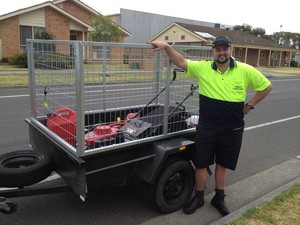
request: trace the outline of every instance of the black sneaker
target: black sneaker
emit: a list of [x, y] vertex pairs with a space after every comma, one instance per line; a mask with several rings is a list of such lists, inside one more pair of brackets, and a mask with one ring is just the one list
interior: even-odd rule
[[211, 201], [211, 204], [219, 211], [222, 216], [226, 216], [226, 215], [230, 214], [230, 211], [227, 206], [224, 200], [225, 196], [226, 195], [221, 196], [215, 195]]
[[204, 196], [203, 192], [196, 192], [194, 197], [190, 200], [186, 206], [184, 206], [183, 211], [186, 214], [191, 214], [195, 212], [196, 210], [204, 205]]

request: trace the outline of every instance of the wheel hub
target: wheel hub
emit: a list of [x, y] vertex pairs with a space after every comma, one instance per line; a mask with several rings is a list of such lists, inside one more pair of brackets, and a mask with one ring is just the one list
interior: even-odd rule
[[183, 175], [180, 173], [178, 172], [169, 177], [169, 178], [166, 183], [164, 191], [166, 199], [171, 200], [177, 199], [178, 197], [182, 192], [185, 186], [185, 179]]

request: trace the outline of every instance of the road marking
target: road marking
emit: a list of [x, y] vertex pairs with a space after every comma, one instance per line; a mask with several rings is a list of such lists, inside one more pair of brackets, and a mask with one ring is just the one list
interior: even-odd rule
[[[29, 97], [28, 93], [27, 95], [16, 95], [4, 96], [0, 96], [0, 99], [11, 98], [25, 97]], [[85, 93], [95, 93], [104, 92], [101, 90], [97, 90], [93, 91], [85, 91]], [[122, 91], [126, 91], [126, 89], [120, 89], [116, 90], [106, 90], [107, 92]], [[151, 89], [153, 88], [135, 88], [135, 90], [140, 90]], [[58, 93], [49, 93], [49, 95], [58, 95]], [[68, 94], [73, 93], [75, 92], [66, 92], [63, 94]], [[275, 93], [280, 91], [271, 91], [271, 93]], [[246, 95], [252, 95], [255, 93], [249, 93]], [[38, 94], [38, 96], [40, 96], [43, 94]], [[60, 94], [62, 94], [61, 92]]]
[[[300, 118], [300, 115], [298, 115], [296, 116], [287, 118], [270, 122], [265, 123], [249, 127], [247, 127], [246, 126], [245, 131], [254, 129], [271, 125], [284, 122], [291, 120]], [[58, 179], [61, 177], [58, 174], [54, 173], [54, 174], [48, 177], [44, 180], [39, 183], [41, 183]], [[7, 190], [11, 189], [9, 188], [0, 188], [0, 191]], [[298, 156], [296, 157], [300, 159], [300, 155]]]
[[278, 82], [291, 81], [299, 81], [300, 79], [284, 79], [280, 80], [272, 80], [272, 84], [274, 82]]
[[[244, 130], [246, 131], [254, 129], [271, 125], [284, 122], [291, 120], [300, 118], [300, 115], [292, 117], [291, 117], [279, 120], [274, 121], [261, 124], [249, 127], [246, 127]], [[57, 179], [61, 178], [60, 177], [58, 174], [54, 173], [54, 174], [45, 179], [46, 180], [41, 181], [41, 183], [54, 180]], [[0, 98], [10, 98], [23, 97], [27, 97], [30, 95], [14, 95], [12, 96], [0, 96]], [[0, 191], [5, 190], [9, 190], [9, 188], [0, 188]], [[273, 93], [279, 91], [272, 91]], [[94, 92], [92, 91], [91, 91], [89, 92]]]
[[[42, 183], [54, 180], [61, 178], [60, 177], [58, 174], [54, 173], [45, 179], [39, 182], [40, 183]], [[13, 190], [17, 189], [15, 188], [0, 188], [0, 191]]]
[[5, 98], [12, 98], [25, 97], [29, 97], [28, 93], [27, 95], [18, 95], [4, 96], [0, 96], [0, 99]]
[[54, 173], [54, 174], [46, 178], [46, 179], [42, 181], [40, 182], [45, 182], [54, 180], [60, 178], [60, 176], [58, 174]]
[[[29, 97], [29, 94], [25, 95], [18, 95], [4, 96], [0, 96], [0, 99], [5, 98], [12, 98], [25, 97]], [[292, 81], [299, 81], [300, 79], [283, 79], [281, 80], [272, 80], [272, 82], [284, 82], [289, 81], [287, 82]], [[85, 93], [102, 92], [104, 91], [100, 90], [102, 91], [98, 90], [94, 90], [96, 91], [85, 91]], [[116, 90], [112, 89], [110, 89], [112, 90], [107, 90], [105, 91], [109, 91], [112, 92]], [[64, 94], [73, 93], [75, 92], [66, 92], [68, 93], [64, 93]], [[58, 94], [56, 93], [49, 93], [49, 95], [54, 94]], [[279, 91], [273, 91], [270, 93], [274, 93]], [[143, 89], [143, 90], [146, 88], [135, 88], [138, 89]], [[120, 86], [118, 85], [113, 85], [113, 84], [110, 86]], [[247, 95], [253, 95], [248, 93]], [[127, 90], [125, 89], [127, 88], [121, 90], [121, 91], [123, 90]], [[117, 92], [118, 91], [120, 91], [118, 88]], [[124, 85], [122, 86], [126, 86], [128, 85]], [[95, 86], [91, 86], [89, 87], [93, 87]], [[152, 88], [148, 88], [146, 89], [150, 89]], [[43, 94], [39, 94], [37, 95], [41, 95]], [[172, 86], [176, 87], [175, 85]], [[181, 85], [180, 87], [182, 87]]]
[[[279, 120], [274, 121], [261, 124], [255, 126], [247, 127], [246, 126], [245, 131], [254, 129], [271, 125], [284, 122], [291, 120], [300, 118], [300, 115], [292, 117], [291, 117]], [[54, 174], [48, 177], [44, 180], [39, 183], [42, 183], [58, 179], [60, 179], [60, 176], [58, 174], [54, 173]], [[10, 188], [0, 188], [0, 191], [11, 190]], [[300, 159], [300, 156], [296, 156], [299, 157]]]
[[255, 126], [247, 127], [243, 130], [250, 130], [262, 127], [271, 125], [284, 122], [291, 120], [300, 118], [300, 115], [297, 116], [291, 117], [279, 120], [274, 121], [261, 124]]
[[[255, 92], [251, 93], [247, 93], [247, 96], [251, 96], [255, 95]], [[280, 92], [278, 91], [271, 91], [270, 94]]]

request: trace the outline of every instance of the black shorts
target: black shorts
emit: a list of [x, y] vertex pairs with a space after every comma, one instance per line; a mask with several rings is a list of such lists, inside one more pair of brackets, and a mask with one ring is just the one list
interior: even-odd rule
[[220, 165], [232, 170], [235, 170], [239, 156], [240, 151], [242, 142], [243, 134], [244, 129], [241, 129], [233, 131], [218, 131], [205, 128], [201, 128], [197, 127], [197, 133], [196, 148], [193, 155], [193, 162], [196, 168], [205, 168], [215, 163], [215, 162]]

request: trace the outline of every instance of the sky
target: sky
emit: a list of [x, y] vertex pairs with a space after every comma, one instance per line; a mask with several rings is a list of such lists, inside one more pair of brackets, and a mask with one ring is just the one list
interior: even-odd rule
[[[300, 27], [298, 18], [300, 5], [300, 0], [276, 1], [252, 0], [251, 1], [233, 0], [223, 1], [225, 0], [202, 1], [190, 0], [179, 1], [171, 0], [151, 0], [149, 1], [137, 0], [80, 0], [95, 10], [104, 15], [115, 14], [120, 13], [120, 8], [151, 13], [188, 19], [230, 25], [240, 25], [247, 24], [255, 28], [264, 28], [267, 34], [273, 34], [273, 32], [291, 32], [300, 33]], [[37, 4], [45, 2], [47, 0], [9, 0], [0, 6], [0, 15]]]

